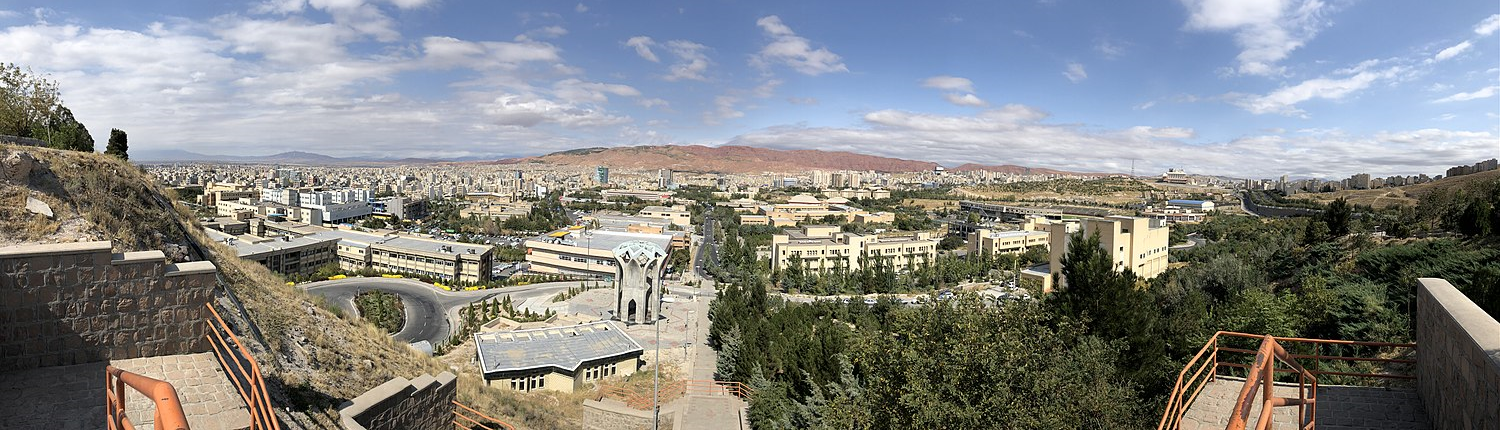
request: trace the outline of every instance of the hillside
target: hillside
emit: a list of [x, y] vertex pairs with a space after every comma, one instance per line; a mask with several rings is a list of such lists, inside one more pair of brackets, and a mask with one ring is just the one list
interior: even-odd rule
[[[449, 366], [396, 342], [370, 324], [287, 284], [280, 276], [255, 263], [237, 258], [231, 249], [208, 238], [186, 207], [171, 205], [168, 193], [141, 169], [111, 156], [0, 144], [0, 246], [25, 242], [46, 243], [110, 239], [118, 252], [163, 249], [173, 261], [211, 260], [248, 312], [249, 317], [264, 335], [264, 344], [240, 333], [262, 368], [274, 405], [289, 428], [336, 428], [338, 405], [396, 376], [413, 377], [423, 373], [436, 374]], [[523, 428], [577, 428], [580, 418], [575, 398], [548, 393], [526, 394], [487, 388], [477, 376], [467, 373], [459, 376], [459, 401]], [[240, 315], [221, 293], [215, 300], [220, 313], [242, 328]], [[28, 196], [45, 202], [55, 215], [52, 219], [24, 210]]]
[[1393, 206], [1414, 206], [1422, 196], [1437, 191], [1447, 191], [1453, 189], [1466, 189], [1479, 182], [1500, 179], [1500, 169], [1475, 174], [1446, 178], [1431, 182], [1398, 187], [1361, 190], [1345, 190], [1323, 193], [1304, 193], [1293, 196], [1294, 198], [1312, 201], [1322, 204], [1327, 204], [1341, 197], [1356, 205], [1367, 205], [1377, 209]]
[[608, 148], [587, 148], [558, 152], [542, 156], [499, 160], [494, 163], [503, 164], [533, 163], [574, 166], [603, 166], [640, 169], [665, 168], [684, 171], [727, 173], [804, 172], [808, 170], [845, 170], [891, 172], [930, 171], [939, 165], [932, 162], [891, 158], [837, 151], [805, 150], [782, 150], [743, 146], [663, 145]]

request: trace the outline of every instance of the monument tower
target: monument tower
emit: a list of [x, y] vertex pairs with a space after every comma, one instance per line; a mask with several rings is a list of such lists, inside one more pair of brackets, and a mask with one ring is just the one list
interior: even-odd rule
[[628, 324], [654, 323], [658, 318], [661, 308], [661, 302], [658, 296], [665, 271], [667, 252], [658, 245], [650, 242], [636, 240], [623, 243], [613, 249], [616, 261], [615, 318]]

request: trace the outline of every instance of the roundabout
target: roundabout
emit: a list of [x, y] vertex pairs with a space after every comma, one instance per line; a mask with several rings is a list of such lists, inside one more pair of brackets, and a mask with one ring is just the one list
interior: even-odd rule
[[555, 282], [471, 291], [445, 291], [429, 284], [410, 278], [353, 277], [349, 278], [304, 283], [296, 286], [310, 293], [323, 297], [333, 304], [352, 314], [358, 314], [353, 300], [359, 293], [365, 291], [380, 291], [396, 295], [400, 298], [404, 308], [405, 322], [400, 331], [391, 335], [395, 340], [406, 343], [428, 342], [437, 345], [447, 340], [460, 309], [472, 302], [508, 295], [517, 303], [533, 297], [548, 297], [578, 285], [576, 281]]

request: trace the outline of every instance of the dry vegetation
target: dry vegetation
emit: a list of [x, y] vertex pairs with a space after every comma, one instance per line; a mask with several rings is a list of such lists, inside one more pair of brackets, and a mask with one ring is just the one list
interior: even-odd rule
[[[276, 407], [294, 409], [293, 420], [309, 428], [337, 428], [337, 405], [397, 376], [411, 378], [423, 373], [436, 374], [450, 367], [395, 341], [378, 328], [285, 283], [282, 277], [255, 263], [235, 257], [232, 249], [208, 239], [187, 207], [168, 208], [163, 188], [139, 168], [110, 156], [0, 144], [0, 160], [16, 152], [27, 152], [38, 160], [27, 184], [0, 183], [0, 244], [27, 242], [60, 242], [113, 239], [117, 251], [164, 249], [178, 261], [192, 258], [187, 245], [197, 244], [210, 254], [206, 257], [214, 262], [265, 337], [265, 346], [242, 336], [263, 368]], [[459, 376], [459, 401], [524, 429], [577, 428], [582, 397], [551, 394], [527, 394], [488, 388], [471, 372], [455, 371]], [[57, 217], [54, 222], [21, 209], [28, 194], [48, 202]], [[233, 321], [237, 316], [232, 307], [220, 306], [220, 313]]]
[[1451, 188], [1468, 188], [1470, 183], [1500, 178], [1500, 170], [1442, 179], [1438, 181], [1398, 187], [1363, 190], [1345, 190], [1323, 193], [1304, 193], [1295, 195], [1294, 198], [1312, 201], [1325, 205], [1339, 198], [1346, 198], [1351, 204], [1367, 206], [1378, 209], [1394, 206], [1415, 206], [1422, 196], [1435, 190]]

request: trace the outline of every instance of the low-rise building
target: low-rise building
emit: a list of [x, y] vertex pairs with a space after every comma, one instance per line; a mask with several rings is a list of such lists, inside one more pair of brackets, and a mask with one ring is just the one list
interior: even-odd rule
[[640, 367], [640, 358], [644, 351], [640, 344], [623, 332], [619, 326], [609, 320], [570, 326], [499, 332], [482, 332], [474, 335], [479, 366], [487, 385], [494, 381], [501, 381], [499, 385], [518, 391], [551, 390], [566, 392], [582, 389], [586, 383], [613, 376], [629, 376]]
[[601, 192], [602, 197], [607, 200], [634, 198], [651, 202], [671, 200], [675, 193], [671, 191], [630, 190], [620, 189], [608, 189]]
[[312, 227], [318, 230], [309, 237], [324, 238], [334, 238], [338, 240], [338, 258], [342, 268], [353, 271], [367, 268], [382, 272], [412, 274], [430, 277], [446, 281], [477, 283], [490, 280], [493, 267], [493, 251], [490, 246], [426, 238], [392, 232], [376, 234], [344, 229], [327, 229]]
[[526, 261], [532, 265], [529, 270], [540, 273], [566, 274], [611, 279], [615, 276], [615, 256], [612, 249], [623, 243], [634, 240], [648, 241], [668, 250], [673, 249], [674, 236], [664, 234], [603, 230], [563, 229], [526, 241]]
[[[1043, 282], [1043, 292], [1050, 292], [1053, 288], [1053, 273], [1060, 273], [1063, 267], [1062, 260], [1068, 250], [1072, 234], [1081, 230], [1084, 237], [1098, 235], [1100, 246], [1109, 254], [1113, 268], [1117, 271], [1130, 270], [1137, 276], [1148, 279], [1156, 277], [1166, 270], [1168, 263], [1169, 229], [1164, 222], [1147, 218], [1120, 216], [1111, 216], [1102, 218], [1086, 218], [1075, 221], [1070, 220], [1037, 225], [1049, 232], [1049, 263], [1046, 267], [1047, 273], [1033, 268], [1033, 272], [1046, 273], [1042, 276], [1032, 276]], [[1066, 279], [1061, 279], [1062, 285], [1066, 286]]]
[[1013, 231], [999, 231], [988, 229], [979, 229], [968, 235], [967, 249], [970, 255], [987, 254], [993, 255], [1004, 254], [1017, 254], [1022, 253], [1033, 246], [1047, 246], [1049, 238], [1048, 232], [1023, 230]]
[[781, 234], [773, 236], [771, 247], [772, 270], [785, 270], [792, 264], [801, 264], [804, 269], [815, 272], [838, 269], [857, 270], [870, 264], [889, 264], [897, 271], [907, 270], [936, 258], [938, 240], [933, 239], [929, 232], [916, 232], [908, 236], [882, 236], [842, 232], [839, 226], [806, 226], [799, 230], [787, 229]]
[[309, 236], [288, 236], [262, 237], [245, 234], [236, 235], [211, 229], [204, 230], [211, 239], [224, 243], [234, 248], [240, 258], [256, 262], [275, 272], [287, 275], [307, 275], [315, 272], [322, 266], [337, 262], [337, 247], [338, 239]]
[[677, 226], [686, 227], [692, 225], [691, 214], [684, 205], [675, 205], [670, 207], [662, 206], [648, 206], [644, 208], [639, 212], [638, 216], [643, 217], [664, 219]]

